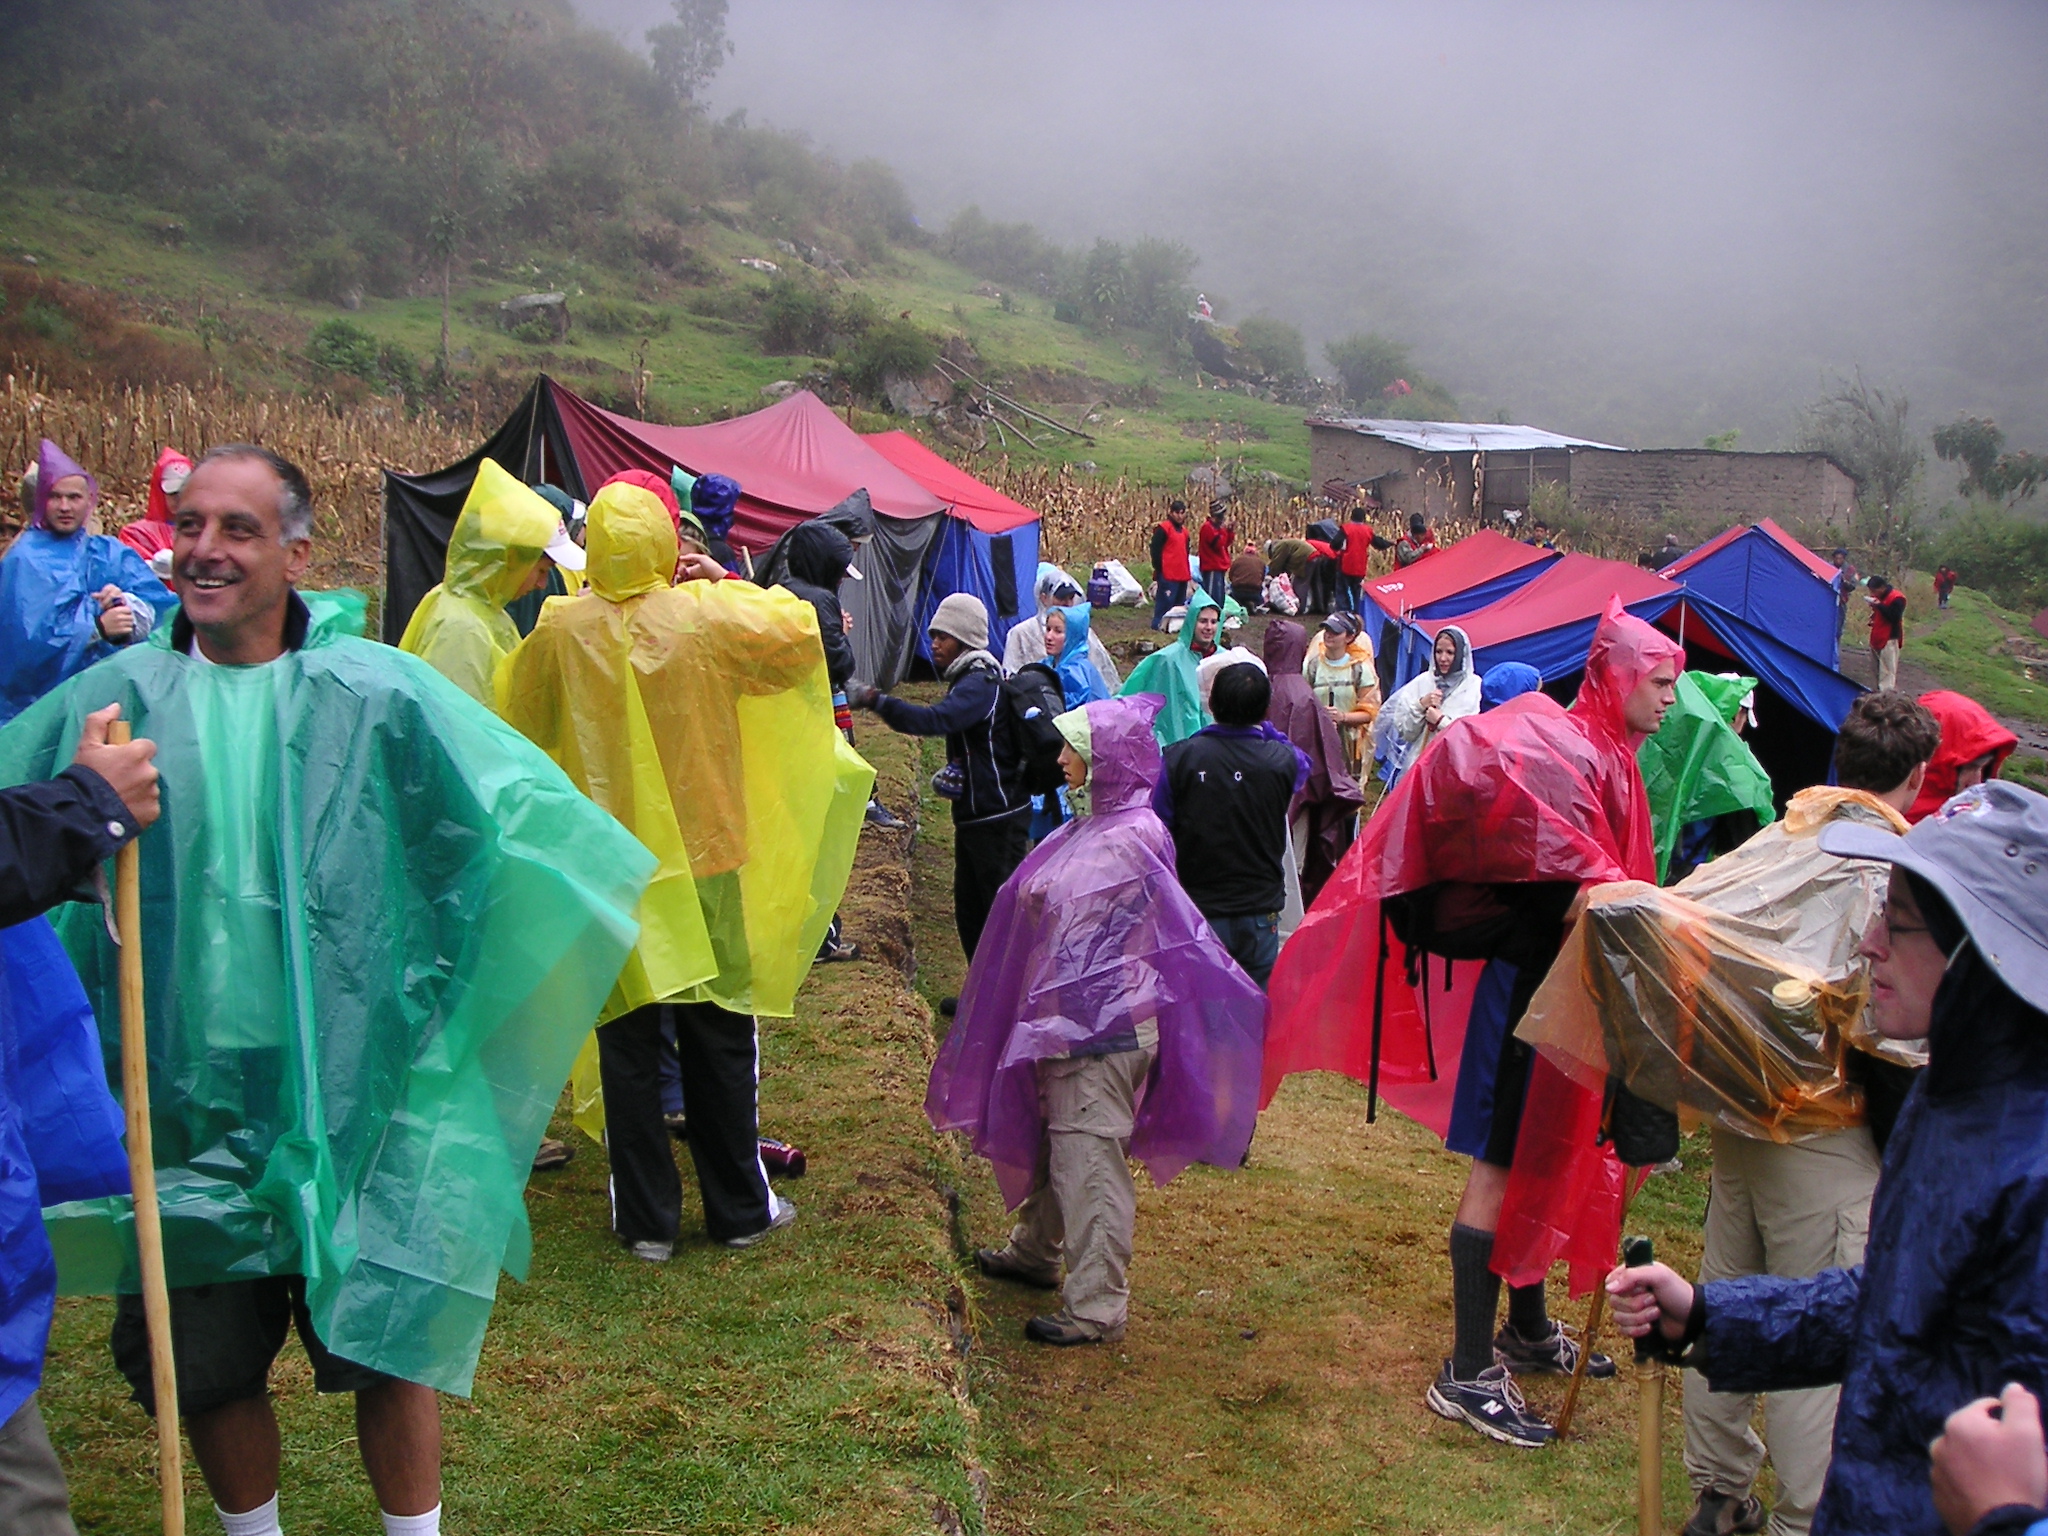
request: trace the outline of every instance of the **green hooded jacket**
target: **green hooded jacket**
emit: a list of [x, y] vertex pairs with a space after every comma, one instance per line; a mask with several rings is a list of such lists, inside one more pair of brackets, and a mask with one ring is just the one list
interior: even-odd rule
[[1756, 679], [1684, 671], [1677, 680], [1676, 699], [1657, 732], [1639, 747], [1638, 760], [1652, 812], [1660, 883], [1666, 876], [1681, 832], [1687, 825], [1739, 810], [1750, 809], [1764, 826], [1775, 820], [1773, 789], [1768, 774], [1731, 725], [1743, 698], [1757, 687]]

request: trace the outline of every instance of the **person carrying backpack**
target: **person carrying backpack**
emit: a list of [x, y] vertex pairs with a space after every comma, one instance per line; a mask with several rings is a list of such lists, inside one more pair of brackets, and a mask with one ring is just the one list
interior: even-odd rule
[[873, 711], [892, 729], [902, 734], [945, 737], [948, 763], [933, 780], [934, 790], [952, 802], [955, 852], [954, 897], [956, 924], [964, 953], [971, 962], [996, 894], [1026, 855], [1031, 807], [1013, 714], [997, 660], [988, 650], [988, 613], [981, 600], [958, 592], [941, 600], [928, 626], [932, 663], [949, 688], [941, 703], [922, 707], [859, 683], [848, 689], [851, 706]]

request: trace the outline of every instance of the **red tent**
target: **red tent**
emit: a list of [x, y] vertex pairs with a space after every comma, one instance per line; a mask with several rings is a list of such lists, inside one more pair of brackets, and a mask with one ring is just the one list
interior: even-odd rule
[[873, 449], [931, 493], [945, 501], [952, 513], [986, 534], [1002, 534], [1038, 519], [1039, 514], [983, 483], [939, 455], [905, 431], [897, 430], [865, 435], [865, 440]]
[[1514, 593], [1474, 612], [1418, 621], [1416, 626], [1431, 637], [1446, 624], [1455, 624], [1466, 633], [1481, 671], [1510, 660], [1528, 662], [1547, 678], [1568, 676], [1582, 666], [1595, 628], [1611, 597], [1618, 597], [1625, 608], [1640, 618], [1653, 619], [1678, 603], [1684, 590], [1656, 573], [1628, 563], [1572, 552]]
[[817, 397], [805, 390], [750, 415], [701, 426], [668, 426], [638, 421], [593, 405], [558, 386], [551, 387], [552, 400], [587, 485], [592, 489], [622, 469], [645, 469], [667, 478], [673, 465], [697, 474], [720, 472], [744, 487], [730, 539], [735, 546], [760, 552], [795, 523], [825, 511], [864, 487], [877, 514], [904, 520], [923, 519], [945, 510], [945, 501], [887, 459]]
[[1478, 608], [1505, 595], [1534, 577], [1546, 566], [1560, 559], [1557, 552], [1520, 543], [1492, 530], [1481, 530], [1410, 565], [1362, 585], [1362, 594], [1391, 618], [1426, 616], [1428, 609], [1451, 598], [1470, 595], [1466, 608]]

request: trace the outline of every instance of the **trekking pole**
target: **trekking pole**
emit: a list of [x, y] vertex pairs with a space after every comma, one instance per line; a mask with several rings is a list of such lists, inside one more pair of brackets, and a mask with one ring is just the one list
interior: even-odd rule
[[[1596, 1283], [1578, 1358], [1575, 1363], [1569, 1388], [1555, 1427], [1556, 1438], [1562, 1439], [1568, 1434], [1594, 1345], [1597, 1330], [1603, 1318], [1605, 1285]], [[1625, 1227], [1629, 1208], [1635, 1191], [1625, 1189], [1620, 1224]]]
[[[1664, 1379], [1663, 1364], [1656, 1358], [1654, 1337], [1646, 1335], [1635, 1343], [1638, 1390], [1639, 1430], [1638, 1519], [1639, 1536], [1662, 1536], [1662, 1402]], [[1623, 1243], [1623, 1264], [1632, 1269], [1653, 1263], [1653, 1246], [1649, 1237], [1631, 1237]]]
[[[138, 843], [132, 839], [115, 854], [116, 925], [118, 932], [123, 1095], [131, 1186], [156, 1408], [162, 1524], [165, 1536], [185, 1536], [181, 1448], [166, 1269], [155, 1177], [149, 1095], [142, 965]], [[108, 723], [108, 743], [121, 746], [131, 739], [131, 724], [123, 718]]]

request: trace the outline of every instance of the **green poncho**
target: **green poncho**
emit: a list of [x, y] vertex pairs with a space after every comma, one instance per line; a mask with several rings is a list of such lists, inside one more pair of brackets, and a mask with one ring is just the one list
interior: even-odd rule
[[[1184, 621], [1172, 642], [1136, 663], [1118, 692], [1118, 697], [1152, 693], [1166, 700], [1154, 721], [1154, 733], [1163, 748], [1191, 736], [1212, 722], [1202, 704], [1197, 674], [1200, 659], [1192, 648], [1196, 620], [1202, 609], [1217, 607], [1213, 598], [1197, 587], [1190, 592]], [[1222, 635], [1219, 621], [1218, 644]]]
[[[345, 612], [317, 600], [304, 647], [263, 666], [219, 666], [171, 648], [172, 628], [74, 678], [0, 731], [0, 785], [46, 779], [70, 759], [84, 714], [113, 701], [159, 751], [163, 817], [139, 839], [153, 1130], [171, 1285], [302, 1273], [316, 1331], [338, 1356], [456, 1394], [469, 1390], [501, 1267], [521, 1275], [531, 1246], [522, 1196], [532, 1157], [575, 1055], [637, 934], [631, 915], [654, 861], [619, 824], [580, 794], [545, 755], [419, 660], [337, 631], [362, 622], [360, 598]], [[124, 1198], [56, 1206], [47, 1216], [67, 1291], [136, 1290], [129, 1202]], [[96, 1009], [111, 1075], [119, 1081], [117, 957], [96, 907], [70, 905], [55, 920]]]
[[1657, 733], [1644, 741], [1637, 755], [1653, 818], [1660, 883], [1666, 876], [1681, 832], [1687, 825], [1739, 810], [1753, 810], [1760, 824], [1769, 825], [1775, 818], [1772, 784], [1766, 772], [1731, 726], [1742, 699], [1758, 686], [1754, 679], [1684, 671], [1677, 680], [1676, 698]]

